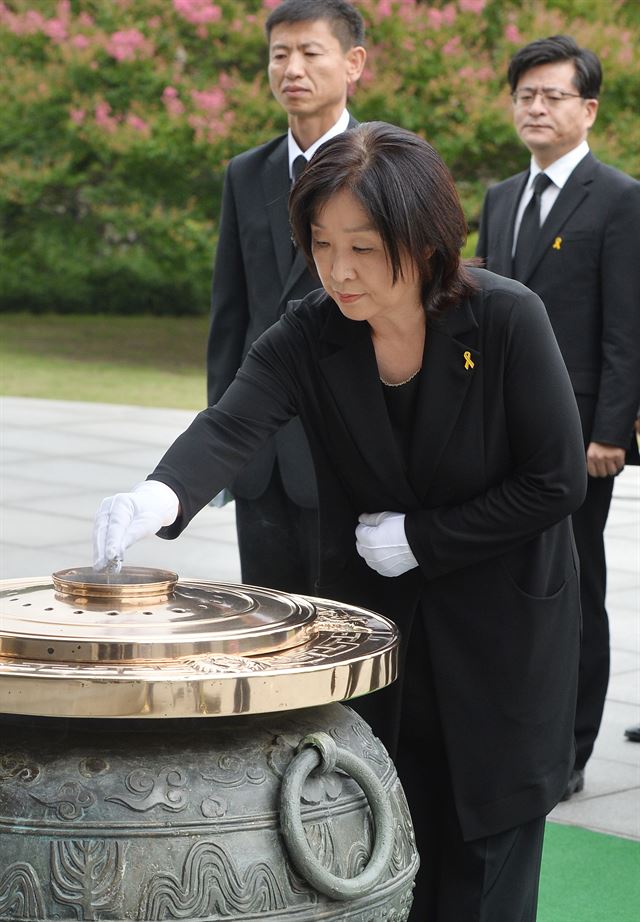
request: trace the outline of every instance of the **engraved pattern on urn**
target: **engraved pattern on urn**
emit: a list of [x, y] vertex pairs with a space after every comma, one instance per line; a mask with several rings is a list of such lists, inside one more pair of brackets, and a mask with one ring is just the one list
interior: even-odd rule
[[[339, 746], [353, 749], [354, 739], [361, 744], [360, 754], [365, 761], [374, 763], [381, 767], [387, 768], [391, 765], [391, 761], [381, 742], [374, 734], [368, 724], [358, 717], [357, 722], [332, 728], [329, 732]], [[357, 716], [350, 708], [349, 710], [353, 717]]]
[[62, 784], [53, 798], [47, 799], [42, 795], [30, 794], [33, 799], [44, 806], [58, 819], [62, 821], [74, 821], [84, 817], [85, 813], [96, 803], [96, 797], [88, 788], [76, 781], [67, 781]]
[[409, 866], [416, 849], [415, 836], [408, 805], [405, 794], [398, 780], [390, 794], [394, 808], [394, 812], [398, 818], [396, 826], [394, 844], [391, 860], [391, 868], [393, 872], [399, 873]]
[[[289, 712], [199, 721], [149, 724], [135, 731], [123, 721], [88, 732], [86, 725], [70, 732], [8, 728], [0, 752], [5, 777], [0, 784], [0, 855], [11, 855], [14, 864], [5, 869], [0, 859], [0, 922], [68, 922], [90, 920], [102, 922], [160, 922], [164, 920], [254, 922], [263, 915], [275, 922], [320, 918], [327, 922], [343, 922], [345, 905], [321, 895], [293, 869], [281, 834], [278, 801], [282, 777], [304, 735], [321, 731], [330, 733], [340, 746], [369, 761], [391, 799], [397, 830], [392, 859], [379, 891], [349, 905], [349, 922], [403, 922], [407, 917], [416, 860], [407, 805], [393, 766], [381, 745], [357, 714], [340, 704]], [[339, 876], [353, 876], [365, 867], [373, 846], [374, 827], [364, 793], [354, 780], [341, 771], [324, 774], [315, 770], [302, 790], [300, 809], [313, 853]]]
[[44, 910], [45, 902], [41, 884], [35, 869], [31, 864], [24, 862], [17, 862], [0, 871], [0, 919], [30, 919], [39, 920], [44, 919]]
[[155, 807], [159, 807], [172, 812], [180, 812], [187, 808], [188, 803], [186, 787], [186, 776], [179, 768], [166, 768], [159, 772], [155, 778], [148, 772], [141, 769], [137, 769], [129, 773], [125, 779], [125, 785], [131, 796], [113, 794], [104, 799], [108, 802], [117, 803], [139, 812], [145, 812]]
[[42, 775], [42, 767], [29, 759], [25, 753], [17, 751], [13, 751], [0, 756], [0, 784], [12, 781], [18, 781], [24, 784], [38, 783]]
[[[303, 803], [309, 805], [317, 805], [325, 801], [334, 802], [340, 797], [343, 788], [342, 775], [337, 772], [323, 774], [313, 771], [305, 781], [301, 797]], [[295, 755], [303, 735], [285, 733], [276, 736], [267, 751], [267, 760], [269, 765], [278, 778], [282, 779], [289, 764]]]
[[80, 840], [54, 841], [51, 845], [51, 886], [55, 901], [74, 910], [78, 920], [100, 920], [103, 913], [112, 913], [121, 902], [124, 867], [122, 858], [124, 850], [120, 842], [104, 840]]
[[203, 780], [214, 783], [223, 787], [234, 787], [241, 786], [246, 783], [255, 785], [264, 783], [267, 777], [264, 770], [238, 757], [225, 753], [217, 759], [217, 770], [200, 773]]
[[235, 917], [236, 913], [283, 911], [287, 904], [283, 888], [269, 864], [261, 861], [251, 865], [243, 872], [224, 848], [215, 842], [200, 842], [191, 848], [184, 863], [181, 876], [168, 873], [156, 875], [147, 883], [140, 902], [139, 920], [192, 919], [203, 917]]

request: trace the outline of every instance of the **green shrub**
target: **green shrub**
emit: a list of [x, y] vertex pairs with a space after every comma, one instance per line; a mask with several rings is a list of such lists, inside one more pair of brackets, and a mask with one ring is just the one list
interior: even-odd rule
[[[286, 120], [268, 90], [263, 22], [273, 0], [49, 0], [16, 0], [0, 4], [0, 53], [2, 57], [3, 131], [0, 140], [0, 212], [2, 243], [0, 262], [0, 310], [77, 312], [198, 314], [207, 312], [223, 172], [229, 157], [286, 129]], [[367, 20], [369, 57], [366, 72], [349, 106], [358, 118], [393, 121], [425, 136], [441, 151], [458, 183], [471, 229], [476, 227], [485, 186], [527, 165], [527, 154], [514, 135], [504, 74], [511, 53], [524, 41], [564, 31], [600, 54], [605, 70], [604, 94], [591, 145], [603, 159], [637, 176], [639, 172], [640, 59], [631, 52], [637, 38], [640, 7], [635, 0], [539, 0], [521, 7], [519, 0], [460, 0], [417, 4], [414, 0], [362, 0], [357, 4]]]

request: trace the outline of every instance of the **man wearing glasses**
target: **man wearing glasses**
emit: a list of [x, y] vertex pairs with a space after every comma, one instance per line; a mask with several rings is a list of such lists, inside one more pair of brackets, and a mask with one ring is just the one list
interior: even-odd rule
[[[629, 460], [638, 462], [637, 444], [631, 438], [640, 398], [640, 182], [600, 162], [589, 150], [587, 135], [596, 118], [602, 72], [597, 56], [567, 36], [554, 36], [532, 42], [515, 53], [508, 70], [516, 132], [531, 154], [530, 169], [489, 188], [484, 201], [477, 252], [491, 271], [520, 280], [539, 295], [545, 305], [570, 375], [582, 421], [589, 481], [586, 502], [572, 517], [581, 570], [583, 632], [575, 729], [576, 759], [564, 799], [583, 789], [585, 764], [590, 756], [600, 725], [609, 675], [609, 629], [605, 606], [606, 574], [604, 533], [615, 477]], [[549, 587], [550, 596], [561, 587]]]

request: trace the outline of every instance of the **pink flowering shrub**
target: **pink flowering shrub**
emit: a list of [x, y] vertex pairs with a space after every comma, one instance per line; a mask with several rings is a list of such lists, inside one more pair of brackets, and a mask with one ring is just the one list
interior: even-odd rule
[[[202, 313], [207, 311], [223, 174], [228, 158], [285, 130], [287, 121], [268, 91], [263, 23], [279, 0], [67, 0], [0, 0], [0, 83], [3, 101], [0, 170], [0, 204], [3, 236], [0, 260], [0, 310]], [[606, 74], [601, 109], [590, 143], [606, 161], [639, 175], [640, 123], [632, 101], [640, 97], [637, 13], [629, 0], [461, 0], [355, 0], [367, 23], [368, 62], [363, 78], [350, 100], [350, 109], [359, 120], [384, 119], [420, 133], [437, 147], [454, 173], [473, 230], [487, 184], [524, 167], [528, 157], [513, 132], [505, 72], [510, 55], [522, 42], [564, 31], [600, 54]]]
[[150, 57], [153, 53], [153, 45], [137, 28], [114, 32], [106, 42], [105, 49], [116, 61], [134, 60], [139, 57]]
[[173, 4], [176, 11], [187, 21], [193, 24], [200, 25], [212, 22], [218, 22], [222, 16], [222, 10], [220, 6], [211, 2], [211, 0], [173, 0]]

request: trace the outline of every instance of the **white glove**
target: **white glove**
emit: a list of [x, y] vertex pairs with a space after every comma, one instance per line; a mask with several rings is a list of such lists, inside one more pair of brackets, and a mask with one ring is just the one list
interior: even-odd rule
[[407, 541], [404, 526], [405, 515], [400, 513], [382, 512], [373, 514], [360, 514], [359, 519], [360, 524], [356, 527], [356, 550], [370, 567], [383, 576], [392, 577], [398, 576], [418, 566], [418, 562], [414, 556]]
[[179, 499], [173, 490], [162, 482], [150, 480], [136, 485], [130, 493], [120, 493], [102, 500], [95, 518], [93, 536], [94, 558], [94, 570], [99, 571], [106, 569], [117, 574], [121, 569], [125, 550], [134, 543], [142, 538], [155, 534], [161, 527], [172, 524], [179, 514]]

